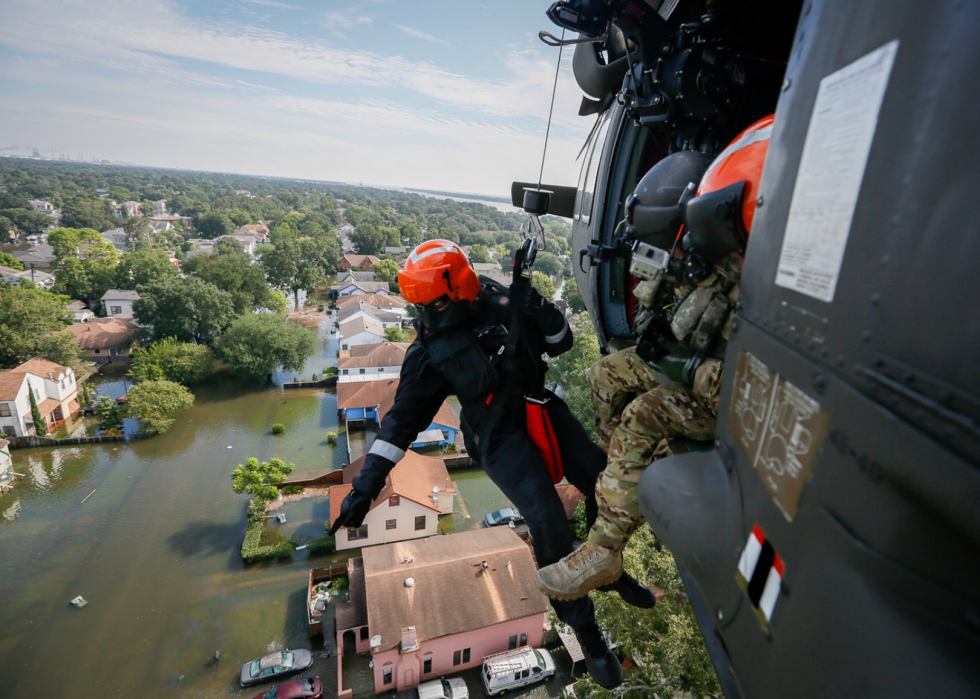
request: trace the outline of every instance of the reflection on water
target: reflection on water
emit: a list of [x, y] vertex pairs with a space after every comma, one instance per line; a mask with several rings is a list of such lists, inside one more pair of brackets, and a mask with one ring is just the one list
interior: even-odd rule
[[[311, 556], [306, 549], [286, 560], [244, 567], [239, 552], [244, 532], [247, 497], [232, 494], [230, 473], [252, 455], [264, 461], [276, 456], [295, 464], [294, 478], [310, 477], [340, 467], [347, 459], [347, 439], [342, 436], [335, 447], [326, 444], [326, 432], [338, 432], [335, 389], [282, 389], [276, 385], [251, 385], [229, 375], [220, 375], [204, 386], [194, 387], [195, 405], [180, 415], [168, 434], [150, 439], [58, 449], [19, 450], [13, 453], [14, 470], [27, 476], [0, 499], [0, 658], [4, 672], [0, 694], [6, 699], [56, 695], [84, 699], [109, 696], [138, 696], [143, 698], [252, 696], [236, 683], [241, 664], [278, 647], [310, 647], [305, 614], [305, 589], [309, 568], [345, 560], [349, 553]], [[508, 503], [478, 468], [453, 474], [463, 497], [454, 514], [439, 518], [445, 532], [478, 526], [484, 513]], [[286, 524], [277, 526], [279, 533], [298, 542], [320, 537], [329, 511], [326, 497], [285, 503]], [[337, 341], [321, 330], [322, 351], [304, 370], [304, 377], [327, 366]], [[128, 391], [124, 378], [97, 378], [99, 393], [115, 397]], [[314, 669], [329, 688], [337, 686], [331, 662], [319, 659]], [[350, 434], [351, 449], [359, 455], [369, 447], [373, 432]], [[90, 603], [82, 610], [68, 605], [79, 594]], [[270, 428], [278, 421], [286, 426], [285, 434], [273, 437]]]

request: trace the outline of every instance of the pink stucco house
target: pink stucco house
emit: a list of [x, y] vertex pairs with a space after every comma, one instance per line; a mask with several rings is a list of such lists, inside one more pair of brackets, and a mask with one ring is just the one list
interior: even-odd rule
[[351, 600], [337, 608], [338, 699], [351, 698], [352, 690], [343, 688], [343, 648], [345, 635], [353, 638], [357, 652], [371, 651], [376, 693], [407, 690], [427, 680], [479, 666], [486, 656], [524, 645], [541, 646], [548, 601], [535, 587], [535, 566], [529, 546], [507, 527], [498, 527], [385, 545], [364, 550], [360, 564], [350, 563]]

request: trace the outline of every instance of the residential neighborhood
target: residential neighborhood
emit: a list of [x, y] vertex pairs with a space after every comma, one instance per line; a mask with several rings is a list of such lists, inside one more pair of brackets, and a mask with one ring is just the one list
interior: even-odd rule
[[[274, 199], [255, 184], [233, 189], [238, 207], [229, 214], [197, 209], [178, 193], [152, 197], [100, 186], [88, 208], [92, 223], [80, 226], [79, 205], [51, 197], [24, 204], [51, 223], [29, 236], [12, 230], [9, 257], [0, 258], [0, 294], [21, 294], [8, 308], [31, 301], [49, 314], [40, 325], [10, 316], [39, 351], [23, 359], [11, 353], [0, 373], [0, 515], [13, 524], [36, 516], [21, 494], [70, 472], [84, 484], [75, 500], [81, 512], [93, 510], [112, 490], [73, 470], [89, 463], [100, 478], [138, 472], [151, 463], [167, 464], [153, 475], [178, 474], [189, 490], [153, 526], [171, 528], [170, 549], [148, 565], [176, 567], [193, 580], [192, 562], [203, 543], [193, 519], [219, 516], [233, 523], [238, 575], [254, 576], [266, 560], [311, 571], [307, 611], [311, 634], [320, 644], [314, 671], [343, 698], [414, 690], [423, 682], [453, 675], [478, 683], [484, 657], [514, 649], [560, 643], [546, 616], [549, 605], [533, 585], [534, 562], [526, 526], [484, 527], [487, 514], [511, 505], [465, 450], [457, 402], [447, 399], [390, 474], [362, 524], [325, 536], [393, 405], [405, 357], [415, 335], [414, 310], [399, 294], [396, 273], [428, 227], [405, 220], [406, 235], [364, 252], [361, 234], [372, 227], [345, 219], [348, 207], [355, 218], [368, 209], [339, 196], [296, 194], [302, 210], [276, 213]], [[261, 654], [265, 644], [241, 646], [222, 633], [214, 645], [236, 658]], [[260, 595], [262, 605], [278, 605], [299, 592], [284, 579]], [[557, 488], [571, 523], [583, 495], [563, 484]], [[81, 569], [77, 594], [91, 604], [106, 605]], [[479, 262], [473, 269], [504, 284], [508, 276], [498, 262]], [[255, 486], [246, 474], [261, 474], [276, 486]], [[518, 240], [501, 232], [500, 256]], [[246, 602], [233, 593], [228, 602], [241, 613]], [[261, 208], [268, 215], [245, 215], [246, 207]], [[262, 631], [281, 638], [282, 625]], [[212, 681], [191, 669], [204, 685]]]

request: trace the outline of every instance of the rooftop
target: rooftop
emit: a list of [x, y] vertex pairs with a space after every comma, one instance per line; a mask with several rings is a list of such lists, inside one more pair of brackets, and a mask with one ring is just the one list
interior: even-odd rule
[[357, 345], [348, 350], [350, 356], [338, 358], [338, 369], [374, 368], [392, 366], [401, 366], [408, 348], [409, 343], [393, 343], [388, 342], [373, 344]]
[[402, 318], [400, 315], [380, 309], [374, 305], [362, 300], [363, 297], [357, 296], [358, 301], [346, 305], [338, 311], [338, 319], [340, 323], [343, 323], [352, 316], [360, 312], [362, 312], [375, 319], [382, 322], [399, 322]]
[[373, 381], [354, 383], [337, 383], [337, 399], [338, 409], [369, 407], [374, 407], [378, 405], [390, 395], [393, 396], [399, 384], [399, 380], [394, 379], [386, 381]]
[[340, 324], [339, 331], [342, 338], [348, 338], [363, 332], [369, 332], [382, 339], [384, 330], [382, 326], [371, 319], [362, 316], [358, 318], [350, 320]]
[[390, 295], [371, 295], [358, 295], [346, 296], [338, 298], [335, 303], [337, 308], [341, 309], [352, 303], [360, 300], [380, 308], [404, 308], [407, 304], [402, 298]]
[[134, 290], [108, 289], [100, 300], [104, 301], [109, 299], [114, 300], [138, 300], [140, 297], [138, 293]]
[[94, 318], [84, 323], [73, 323], [68, 329], [74, 336], [77, 343], [82, 349], [104, 349], [122, 347], [139, 328], [119, 315], [111, 318]]
[[388, 282], [382, 281], [359, 281], [351, 280], [338, 285], [337, 288], [341, 290], [352, 286], [357, 288], [365, 292], [370, 293], [381, 291], [390, 291], [390, 286]]
[[[377, 653], [399, 647], [402, 628], [414, 625], [419, 642], [477, 629], [549, 611], [547, 599], [536, 589], [534, 562], [529, 548], [510, 528], [498, 527], [371, 547], [363, 550], [368, 621], [372, 634], [381, 635], [381, 644], [372, 652]], [[415, 581], [410, 587], [404, 583], [409, 576]], [[402, 562], [414, 558], [414, 563]]]

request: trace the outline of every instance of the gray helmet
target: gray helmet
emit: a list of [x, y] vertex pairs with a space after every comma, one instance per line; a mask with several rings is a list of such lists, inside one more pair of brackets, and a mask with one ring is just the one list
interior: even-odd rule
[[654, 165], [641, 179], [626, 202], [627, 235], [661, 248], [670, 248], [682, 222], [680, 201], [683, 193], [692, 182], [696, 187], [713, 160], [711, 156], [696, 151], [681, 151], [667, 156]]

